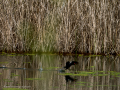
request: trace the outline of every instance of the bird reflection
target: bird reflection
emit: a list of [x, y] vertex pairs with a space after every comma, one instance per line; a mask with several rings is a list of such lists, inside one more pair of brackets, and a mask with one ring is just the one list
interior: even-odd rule
[[70, 82], [68, 81], [74, 82], [78, 80], [75, 78], [73, 78], [68, 75], [66, 75], [65, 78], [66, 82]]

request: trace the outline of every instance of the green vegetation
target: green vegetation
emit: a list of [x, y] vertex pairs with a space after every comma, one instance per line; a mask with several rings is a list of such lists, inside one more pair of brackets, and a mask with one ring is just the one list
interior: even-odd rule
[[43, 78], [24, 78], [27, 80], [43, 80]]
[[3, 88], [3, 90], [27, 90], [29, 89], [25, 89], [15, 88]]
[[0, 7], [1, 11], [0, 18], [1, 16], [0, 23], [0, 51], [15, 52], [59, 52], [80, 53], [105, 54], [120, 54], [120, 49], [119, 44], [120, 46], [119, 24], [119, 0], [96, 0], [98, 1], [90, 0], [46, 0], [42, 1], [36, 0], [26, 0], [24, 3], [24, 0], [2, 0], [1, 3]]
[[8, 79], [4, 79], [5, 82], [14, 82]]
[[116, 72], [110, 71], [107, 72], [103, 71], [77, 71], [77, 74], [71, 73], [61, 73], [58, 75], [65, 75], [78, 76], [90, 76], [88, 75], [97, 76], [105, 76], [112, 75], [110, 76], [120, 77], [120, 72]]
[[0, 64], [8, 64], [10, 62], [0, 62]]
[[54, 70], [58, 68], [62, 68], [60, 67], [49, 67], [44, 69], [49, 70]]
[[10, 75], [14, 77], [15, 76], [20, 76], [18, 75], [17, 75], [13, 73]]

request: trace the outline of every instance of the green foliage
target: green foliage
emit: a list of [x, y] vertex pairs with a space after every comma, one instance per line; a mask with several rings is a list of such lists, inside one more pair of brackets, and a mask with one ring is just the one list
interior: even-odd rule
[[32, 23], [26, 20], [24, 20], [24, 21], [20, 23], [18, 30], [18, 32], [17, 32], [19, 36], [21, 41], [22, 41], [23, 46], [26, 52], [27, 51], [33, 50], [34, 45], [36, 42], [36, 38], [37, 38], [36, 34], [35, 27]]
[[27, 80], [43, 80], [43, 78], [24, 78]]
[[29, 89], [25, 89], [15, 88], [3, 88], [3, 90], [27, 90]]

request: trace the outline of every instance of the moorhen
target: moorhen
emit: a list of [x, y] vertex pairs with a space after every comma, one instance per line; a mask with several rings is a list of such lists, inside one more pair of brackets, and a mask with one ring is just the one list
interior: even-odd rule
[[61, 72], [65, 72], [66, 69], [68, 69], [73, 65], [75, 65], [79, 63], [76, 61], [70, 61], [72, 62], [67, 61], [66, 63], [66, 67], [65, 65], [62, 69], [58, 70]]
[[67, 69], [73, 65], [79, 64], [77, 63], [79, 62], [75, 61], [68, 62], [70, 61], [66, 62], [66, 66], [63, 68]]

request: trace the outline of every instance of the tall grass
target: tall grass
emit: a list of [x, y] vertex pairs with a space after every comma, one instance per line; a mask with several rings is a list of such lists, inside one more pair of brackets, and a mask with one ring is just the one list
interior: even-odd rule
[[37, 51], [44, 52], [68, 52], [73, 53], [71, 52], [78, 53], [92, 53], [96, 54], [98, 53], [111, 54], [115, 53], [120, 54], [120, 27], [119, 29], [120, 23], [120, 1], [118, 0], [1, 0], [0, 9], [1, 9], [0, 20], [0, 50], [2, 51], [6, 50], [7, 51], [18, 51], [16, 52], [26, 51], [24, 52], [30, 51], [39, 52]]

